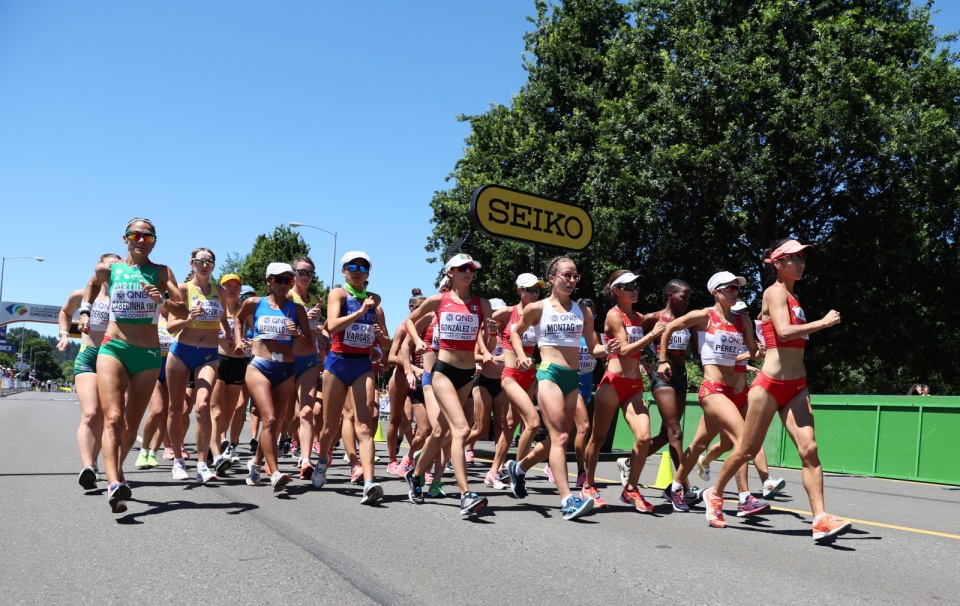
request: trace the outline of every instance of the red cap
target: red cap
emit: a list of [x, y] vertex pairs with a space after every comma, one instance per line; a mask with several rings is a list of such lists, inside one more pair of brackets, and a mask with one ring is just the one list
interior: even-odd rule
[[769, 264], [787, 255], [790, 255], [804, 250], [809, 248], [813, 248], [813, 244], [802, 244], [795, 240], [788, 240], [772, 252], [770, 257], [764, 259], [764, 262]]

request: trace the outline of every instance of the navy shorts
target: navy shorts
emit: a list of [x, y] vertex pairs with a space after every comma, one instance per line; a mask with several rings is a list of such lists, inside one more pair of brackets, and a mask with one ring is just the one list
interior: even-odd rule
[[272, 386], [278, 385], [294, 376], [294, 362], [282, 362], [271, 360], [257, 356], [255, 356], [249, 366], [255, 368], [269, 380]]
[[325, 363], [325, 370], [329, 371], [346, 386], [351, 386], [354, 382], [365, 374], [372, 371], [372, 361], [368, 355], [359, 355], [356, 357], [349, 357], [350, 353], [346, 355], [330, 352], [327, 357]]

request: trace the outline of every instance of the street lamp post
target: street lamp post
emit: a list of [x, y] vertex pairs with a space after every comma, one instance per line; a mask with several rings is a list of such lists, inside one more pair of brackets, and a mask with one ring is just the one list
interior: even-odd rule
[[322, 231], [333, 236], [334, 241], [333, 250], [333, 254], [330, 285], [328, 285], [328, 289], [332, 289], [336, 269], [337, 239], [337, 233], [329, 231], [323, 228], [312, 225], [295, 222], [290, 222], [289, 227], [308, 227]]
[[39, 262], [43, 262], [45, 260], [39, 257], [25, 256], [16, 256], [14, 257], [2, 257], [2, 263], [0, 263], [0, 302], [4, 301], [3, 300], [2, 291], [3, 293], [3, 280], [5, 269], [5, 261], [9, 259], [33, 259]]

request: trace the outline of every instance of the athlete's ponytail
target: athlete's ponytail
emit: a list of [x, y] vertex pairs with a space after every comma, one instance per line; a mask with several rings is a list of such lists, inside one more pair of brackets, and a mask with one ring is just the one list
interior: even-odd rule
[[623, 274], [630, 273], [630, 270], [624, 269], [617, 269], [609, 277], [602, 290], [602, 294], [609, 300], [614, 301], [617, 299], [616, 295], [612, 292], [612, 288], [611, 286], [614, 281]]
[[424, 301], [426, 297], [422, 293], [421, 289], [417, 288], [413, 288], [411, 292], [411, 296], [408, 303], [408, 306], [418, 306]]
[[[773, 263], [764, 263], [762, 280], [764, 288], [768, 287], [775, 283], [777, 279], [777, 270]], [[782, 239], [775, 240], [768, 248], [763, 251], [762, 258], [765, 259], [770, 259], [774, 251], [782, 245], [790, 240], [790, 238], [780, 238]]]

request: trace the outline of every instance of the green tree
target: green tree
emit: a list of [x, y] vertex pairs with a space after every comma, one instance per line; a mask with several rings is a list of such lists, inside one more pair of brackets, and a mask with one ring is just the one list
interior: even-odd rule
[[[258, 295], [264, 296], [267, 292], [265, 277], [265, 272], [268, 264], [274, 262], [292, 263], [298, 256], [309, 256], [310, 246], [305, 242], [300, 233], [282, 225], [276, 227], [272, 235], [262, 234], [257, 237], [249, 254], [241, 258], [237, 254], [237, 271], [232, 272], [238, 274], [245, 284], [253, 286]], [[326, 291], [319, 277], [311, 283], [311, 293], [325, 297]]]
[[61, 375], [64, 381], [69, 383], [74, 381], [75, 376], [74, 369], [74, 365], [72, 361], [63, 361], [60, 366], [61, 371]]
[[[474, 188], [495, 183], [567, 201], [588, 210], [596, 225], [593, 245], [573, 257], [584, 277], [576, 295], [598, 297], [605, 278], [618, 266], [641, 271], [642, 311], [662, 305], [662, 286], [676, 276], [694, 286], [694, 306], [710, 303], [704, 286], [711, 273], [724, 269], [747, 275], [751, 283], [743, 296], [757, 314], [763, 248], [778, 237], [791, 236], [818, 246], [798, 293], [811, 320], [834, 308], [842, 312], [843, 324], [812, 337], [808, 363], [815, 391], [902, 392], [901, 386], [924, 379], [940, 394], [960, 391], [960, 374], [954, 363], [960, 353], [960, 325], [951, 321], [946, 293], [960, 291], [960, 278], [950, 269], [960, 259], [956, 245], [960, 216], [960, 116], [958, 56], [948, 48], [955, 36], [936, 37], [929, 20], [932, 2], [917, 7], [906, 0], [769, 0], [732, 3], [719, 0], [572, 0], [557, 6], [539, 0], [526, 43], [527, 82], [509, 106], [495, 105], [482, 115], [460, 117], [472, 125], [464, 155], [450, 176], [452, 188], [437, 192], [432, 201], [434, 229], [426, 248], [439, 254], [468, 231], [467, 205]], [[479, 290], [513, 300], [512, 277], [532, 267], [530, 247], [473, 236], [466, 248], [484, 263]]]

